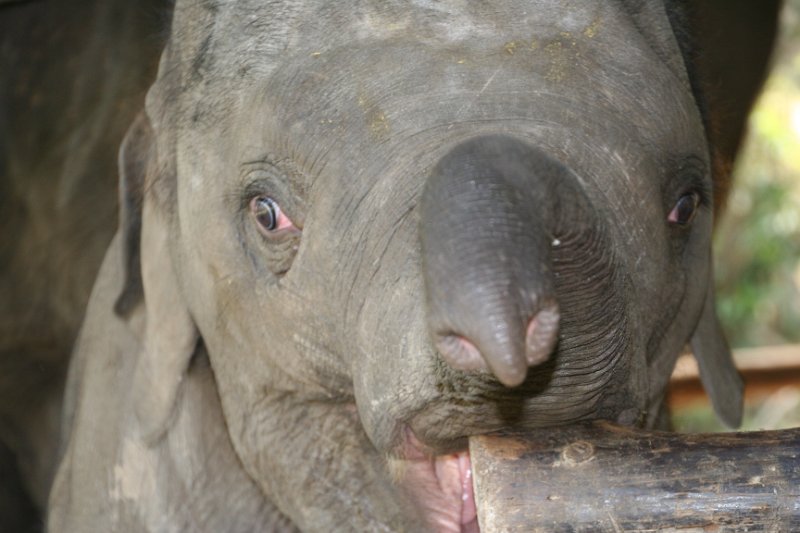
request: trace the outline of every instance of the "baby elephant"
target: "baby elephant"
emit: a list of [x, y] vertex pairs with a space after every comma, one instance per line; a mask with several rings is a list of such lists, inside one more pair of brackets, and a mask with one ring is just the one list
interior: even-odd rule
[[510, 427], [529, 430], [596, 418], [649, 428], [664, 421], [663, 397], [676, 357], [690, 343], [717, 412], [731, 426], [741, 418], [741, 383], [715, 316], [710, 243], [717, 183], [680, 8], [671, 1], [276, 1], [176, 0], [169, 39], [143, 111], [129, 129], [119, 155], [123, 219], [97, 278], [67, 382], [65, 444], [49, 504], [50, 532], [478, 531], [467, 438]]

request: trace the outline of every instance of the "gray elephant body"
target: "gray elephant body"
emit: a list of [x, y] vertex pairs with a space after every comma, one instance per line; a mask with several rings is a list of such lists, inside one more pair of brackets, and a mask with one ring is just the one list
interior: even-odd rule
[[112, 242], [85, 318], [87, 322], [102, 321], [104, 328], [83, 330], [77, 347], [69, 378], [65, 426], [69, 428], [69, 443], [62, 453], [64, 463], [51, 496], [48, 529], [52, 531], [216, 531], [237, 532], [294, 530], [263, 497], [253, 482], [243, 471], [230, 444], [208, 360], [202, 349], [198, 349], [192, 368], [186, 375], [172, 427], [168, 435], [155, 446], [142, 441], [135, 415], [129, 407], [135, 403], [132, 382], [138, 360], [130, 355], [140, 351], [144, 317], [141, 311], [133, 313], [128, 321], [109, 320], [108, 311], [122, 287], [123, 258], [119, 238]]
[[713, 194], [711, 155], [696, 97], [673, 26], [677, 19], [663, 2], [273, 2], [179, 2], [175, 6], [171, 35], [145, 110], [129, 131], [119, 157], [125, 208], [123, 224], [105, 259], [74, 356], [67, 388], [64, 453], [50, 499], [49, 530], [72, 531], [476, 530], [464, 452], [466, 437], [508, 427], [534, 429], [596, 417], [651, 427], [657, 421], [671, 368], [683, 345], [691, 341], [718, 410], [732, 424], [739, 416], [740, 384], [714, 315], [710, 258]]

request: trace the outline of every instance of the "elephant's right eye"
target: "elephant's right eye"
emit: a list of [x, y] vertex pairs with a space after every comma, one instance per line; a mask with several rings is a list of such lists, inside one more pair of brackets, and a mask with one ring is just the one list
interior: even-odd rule
[[690, 191], [680, 197], [668, 216], [668, 223], [679, 226], [688, 226], [692, 221], [701, 202], [701, 198], [699, 193], [695, 191]]
[[261, 234], [267, 237], [271, 237], [284, 230], [289, 230], [296, 229], [295, 225], [281, 209], [277, 202], [273, 198], [266, 196], [256, 196], [251, 199], [249, 205], [250, 212]]

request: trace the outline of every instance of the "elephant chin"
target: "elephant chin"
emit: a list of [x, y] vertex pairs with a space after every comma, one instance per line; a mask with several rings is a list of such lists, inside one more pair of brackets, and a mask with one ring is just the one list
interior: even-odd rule
[[462, 451], [444, 455], [432, 456], [424, 451], [424, 447], [409, 428], [407, 429], [402, 452], [403, 458], [392, 460], [392, 467], [400, 484], [408, 493], [424, 517], [431, 530], [437, 533], [478, 533], [480, 529], [478, 524], [476, 503], [474, 497], [471, 463], [469, 451]]

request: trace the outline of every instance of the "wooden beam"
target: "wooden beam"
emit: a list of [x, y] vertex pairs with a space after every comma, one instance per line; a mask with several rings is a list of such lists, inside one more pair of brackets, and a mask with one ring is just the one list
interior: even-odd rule
[[[756, 402], [783, 387], [800, 387], [800, 345], [784, 345], [734, 350], [734, 360], [745, 382], [745, 401], [749, 403]], [[700, 381], [696, 362], [690, 353], [680, 357], [672, 375], [667, 401], [672, 409], [679, 409], [695, 403], [706, 402], [707, 398]]]
[[470, 438], [470, 448], [479, 520], [482, 533], [574, 531], [652, 531], [656, 530], [705, 531], [800, 531], [800, 429], [765, 432], [705, 434], [682, 434], [636, 430], [602, 422], [538, 431], [533, 433], [490, 435]]

